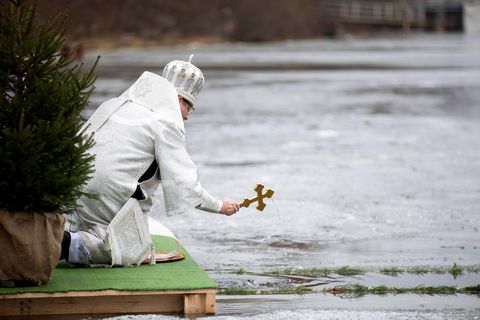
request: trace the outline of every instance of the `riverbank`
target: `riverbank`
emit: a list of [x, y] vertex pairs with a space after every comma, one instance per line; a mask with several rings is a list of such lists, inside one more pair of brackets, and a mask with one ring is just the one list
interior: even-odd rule
[[130, 35], [126, 35], [124, 36], [92, 37], [84, 38], [67, 38], [66, 44], [71, 47], [76, 47], [81, 46], [83, 49], [88, 51], [93, 50], [105, 50], [127, 48], [168, 48], [180, 46], [195, 45], [207, 45], [232, 43], [225, 38], [213, 36], [191, 37], [164, 37], [156, 39], [154, 38], [147, 38]]

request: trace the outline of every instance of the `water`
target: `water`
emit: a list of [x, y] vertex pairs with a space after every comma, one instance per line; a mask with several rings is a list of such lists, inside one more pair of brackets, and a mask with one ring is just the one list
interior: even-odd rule
[[[443, 312], [431, 311], [375, 311], [353, 310], [333, 310], [329, 308], [321, 311], [308, 310], [304, 310], [268, 312], [252, 316], [244, 316], [232, 315], [198, 318], [204, 320], [238, 320], [242, 319], [263, 320], [302, 320], [306, 319], [315, 320], [333, 320], [344, 319], [367, 320], [373, 319], [380, 320], [409, 320], [413, 319], [418, 320], [441, 320], [445, 319], [454, 320], [473, 320], [478, 318], [475, 312], [467, 311], [447, 311]], [[127, 316], [111, 318], [107, 319], [126, 320], [134, 319], [137, 320], [167, 320], [182, 319], [178, 317], [161, 316], [145, 315], [143, 316]]]
[[[144, 70], [160, 73], [167, 62], [173, 59], [188, 59], [190, 52], [195, 54], [193, 61], [204, 70], [206, 85], [198, 99], [198, 106], [186, 124], [188, 148], [199, 169], [202, 183], [213, 195], [241, 200], [253, 195], [253, 186], [258, 182], [276, 191], [263, 214], [249, 207], [231, 218], [195, 211], [173, 218], [165, 218], [161, 202], [154, 207], [154, 214], [173, 231], [201, 266], [213, 275], [241, 268], [256, 271], [288, 268], [337, 267], [345, 265], [368, 268], [429, 266], [480, 265], [480, 164], [480, 38], [457, 35], [417, 35], [408, 37], [284, 42], [271, 44], [192, 45], [187, 47], [136, 49], [124, 49], [90, 53], [90, 57], [102, 54], [92, 105], [123, 92]], [[292, 296], [289, 304], [297, 306], [291, 318], [289, 308], [278, 311], [258, 309], [243, 305], [232, 319], [248, 317], [253, 313], [255, 319], [311, 318], [315, 319], [414, 318], [425, 319], [478, 317], [478, 298], [448, 297], [459, 303], [461, 311], [449, 317], [440, 298], [432, 298], [433, 311], [408, 311], [416, 298], [407, 299], [398, 308], [378, 297], [367, 298], [392, 307], [379, 311], [342, 301], [342, 307], [332, 301], [305, 303]], [[219, 299], [219, 314], [229, 314], [230, 297]], [[320, 316], [315, 310], [325, 310]]]

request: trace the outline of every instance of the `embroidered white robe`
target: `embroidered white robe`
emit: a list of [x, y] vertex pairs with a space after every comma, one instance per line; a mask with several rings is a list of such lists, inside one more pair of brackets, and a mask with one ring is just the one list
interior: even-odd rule
[[[107, 227], [120, 209], [135, 192], [139, 179], [155, 159], [159, 166], [153, 178], [141, 183], [140, 187], [146, 200], [139, 201], [143, 211], [147, 212], [152, 205], [152, 197], [157, 187], [161, 185], [167, 216], [176, 215], [195, 207], [205, 211], [219, 212], [222, 202], [211, 196], [200, 184], [196, 167], [186, 149], [184, 127], [176, 90], [172, 84], [162, 77], [146, 71], [126, 92], [119, 97], [106, 102], [120, 107], [94, 133], [95, 146], [89, 151], [95, 155], [95, 172], [85, 191], [98, 194], [98, 199], [81, 197], [78, 202], [79, 206], [72, 216], [68, 217], [70, 231], [78, 231], [90, 254], [93, 263], [109, 263], [110, 257], [108, 251], [103, 248]], [[91, 120], [98, 116], [94, 113]], [[86, 134], [92, 133], [87, 129]]]

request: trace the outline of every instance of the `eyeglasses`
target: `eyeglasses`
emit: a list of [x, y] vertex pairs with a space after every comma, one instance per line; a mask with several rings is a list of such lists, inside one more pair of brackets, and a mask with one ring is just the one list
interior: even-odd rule
[[195, 109], [191, 103], [184, 99], [183, 102], [184, 100], [188, 107], [187, 112], [188, 116], [189, 115], [195, 111]]

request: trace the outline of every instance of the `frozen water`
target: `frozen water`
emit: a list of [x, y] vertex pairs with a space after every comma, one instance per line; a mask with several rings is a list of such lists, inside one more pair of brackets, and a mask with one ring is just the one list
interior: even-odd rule
[[[333, 320], [343, 319], [366, 320], [409, 320], [413, 319], [418, 320], [470, 320], [479, 319], [475, 312], [469, 312], [456, 310], [448, 311], [375, 311], [353, 310], [313, 310], [279, 311], [248, 316], [230, 315], [226, 316], [208, 317], [197, 318], [197, 319], [208, 320], [216, 319], [217, 320], [238, 320], [242, 319], [261, 320]], [[168, 320], [183, 319], [179, 317], [152, 315], [142, 315], [140, 316], [125, 316], [113, 318], [119, 320], [128, 320], [132, 319], [139, 320]]]
[[[167, 62], [173, 59], [187, 59], [190, 53], [196, 54], [193, 61], [205, 71], [206, 85], [198, 100], [198, 106], [186, 125], [189, 150], [200, 171], [202, 183], [214, 196], [241, 199], [253, 195], [253, 186], [259, 182], [276, 191], [273, 199], [262, 214], [251, 207], [230, 218], [196, 211], [169, 219], [162, 215], [162, 203], [157, 203], [154, 214], [172, 230], [199, 263], [210, 272], [243, 268], [254, 271], [284, 268], [341, 266], [346, 265], [377, 268], [389, 266], [425, 266], [476, 265], [480, 264], [480, 69], [480, 38], [457, 35], [419, 35], [392, 38], [303, 41], [293, 41], [270, 44], [234, 44], [143, 49], [124, 49], [93, 53], [102, 55], [98, 71], [97, 88], [92, 99], [92, 106], [123, 91], [145, 70], [160, 73]], [[399, 316], [393, 311], [372, 315], [372, 311], [357, 312], [343, 311], [336, 318], [376, 319], [437, 318], [437, 312], [406, 312]], [[293, 318], [331, 319], [337, 311], [321, 312], [298, 311]], [[462, 311], [451, 318], [471, 317]], [[284, 317], [283, 311], [270, 318]], [[267, 314], [256, 319], [270, 319]]]

